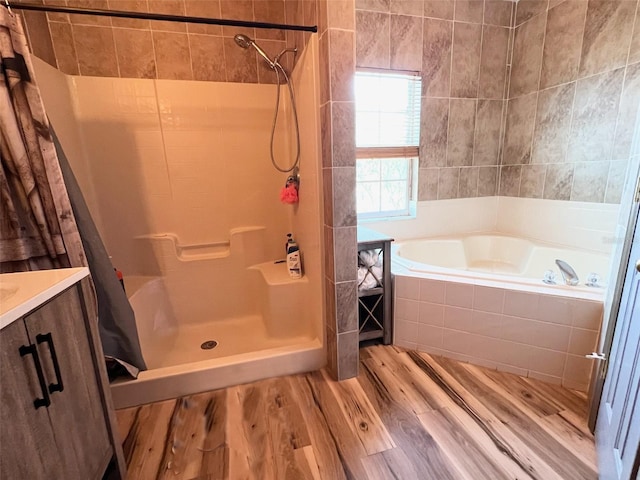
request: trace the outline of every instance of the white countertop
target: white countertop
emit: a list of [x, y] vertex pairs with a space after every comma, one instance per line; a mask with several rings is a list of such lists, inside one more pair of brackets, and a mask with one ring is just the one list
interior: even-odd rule
[[0, 274], [0, 329], [5, 327], [77, 282], [89, 275], [89, 270], [85, 267], [69, 268]]

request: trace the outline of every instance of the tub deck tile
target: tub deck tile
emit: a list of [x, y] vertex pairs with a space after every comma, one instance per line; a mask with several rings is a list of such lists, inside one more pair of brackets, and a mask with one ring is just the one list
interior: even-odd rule
[[392, 346], [375, 346], [361, 349], [359, 377], [343, 382], [333, 382], [325, 371], [276, 378], [117, 411], [118, 422], [131, 479], [329, 479], [528, 479], [597, 479], [594, 441], [586, 426], [587, 397], [576, 392], [535, 380]]

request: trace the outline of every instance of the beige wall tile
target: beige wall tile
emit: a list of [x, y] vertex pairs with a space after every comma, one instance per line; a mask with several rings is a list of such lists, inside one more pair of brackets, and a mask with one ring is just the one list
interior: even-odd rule
[[543, 198], [544, 184], [546, 173], [546, 165], [522, 165], [519, 197], [537, 198]]
[[120, 77], [137, 78], [156, 78], [156, 67], [151, 30], [144, 30], [122, 29], [113, 29], [113, 31], [116, 47], [117, 58], [120, 73]]
[[546, 20], [546, 15], [538, 15], [531, 20], [516, 28], [514, 42], [513, 60], [511, 72], [511, 78], [509, 98], [515, 97], [532, 92], [538, 89]]
[[450, 93], [450, 82], [453, 22], [443, 20], [425, 19], [423, 26], [423, 51], [422, 72], [423, 94], [428, 97], [448, 97]]
[[459, 182], [459, 186], [458, 197], [463, 198], [469, 198], [477, 196], [478, 188], [478, 177], [479, 171], [478, 167], [462, 167], [460, 170]]
[[191, 57], [191, 65], [194, 80], [207, 81], [215, 81], [222, 82], [226, 81], [226, 74], [224, 50], [224, 38], [207, 35], [189, 34], [189, 42]]
[[440, 168], [438, 176], [438, 200], [447, 199], [458, 198], [458, 185], [460, 168], [455, 167], [451, 168]]
[[501, 167], [500, 172], [499, 195], [517, 197], [519, 196], [519, 191], [522, 167], [519, 165], [507, 165]]
[[335, 274], [336, 282], [355, 281], [357, 273], [357, 243], [356, 226], [334, 228], [334, 254]]
[[337, 321], [337, 332], [341, 333], [353, 331], [358, 329], [358, 316], [357, 293], [357, 282], [342, 282], [335, 285]]
[[[256, 0], [253, 2], [254, 6], [254, 18], [256, 22], [275, 23], [282, 24], [286, 23], [285, 14], [285, 4], [284, 0]], [[255, 29], [256, 39], [285, 40], [285, 31], [272, 29]], [[301, 18], [299, 24], [303, 24], [304, 22]]]
[[507, 57], [509, 38], [509, 29], [495, 26], [483, 25], [482, 48], [478, 94], [479, 98], [485, 98], [502, 99], [504, 95], [507, 67]]
[[352, 102], [333, 102], [331, 110], [332, 126], [332, 167], [355, 167], [356, 150], [355, 143], [355, 104]]
[[[221, 15], [223, 19], [249, 20], [250, 21], [254, 20], [253, 9], [253, 0], [220, 0]], [[252, 38], [255, 38], [255, 29], [247, 27], [236, 27], [222, 26], [223, 36], [232, 37], [237, 34], [245, 34]]]
[[156, 62], [157, 74], [159, 79], [172, 79], [191, 80], [192, 76], [188, 35], [185, 33], [177, 33], [153, 31], [153, 40], [156, 57]]
[[118, 77], [118, 68], [116, 57], [115, 47], [112, 29], [108, 27], [77, 25], [73, 25], [73, 33], [80, 71], [81, 75], [112, 77]]
[[575, 89], [575, 82], [545, 90], [540, 92], [538, 96], [535, 131], [533, 141], [532, 163], [557, 163], [564, 162], [566, 157], [571, 125], [571, 118]]
[[[207, 18], [222, 18], [221, 13], [220, 0], [185, 0], [185, 7], [186, 15]], [[187, 26], [189, 33], [194, 33], [221, 36], [222, 34], [222, 27], [218, 25], [194, 24], [188, 24]]]
[[[79, 25], [88, 25], [111, 26], [111, 18], [91, 15], [80, 15], [74, 14], [70, 16], [71, 23]], [[67, 4], [69, 7], [73, 7], [97, 9], [110, 9], [107, 0], [67, 0]]]
[[447, 166], [471, 166], [473, 162], [473, 149], [476, 107], [477, 101], [474, 99], [451, 99], [450, 104], [448, 141], [447, 152]]
[[455, 4], [454, 0], [424, 0], [424, 18], [432, 18], [452, 20], [454, 15], [454, 8]]
[[422, 67], [422, 60], [423, 40], [422, 36], [423, 22], [423, 18], [403, 15], [392, 15], [390, 19], [390, 65], [391, 69], [407, 70], [420, 72]]
[[537, 93], [531, 94], [509, 100], [504, 143], [503, 164], [526, 164], [530, 163], [531, 149], [537, 101]]
[[589, 0], [582, 46], [582, 54], [579, 75], [583, 77], [609, 70], [625, 65], [632, 33], [636, 2], [628, 1]]
[[[451, 83], [451, 97], [477, 98], [478, 92], [478, 84], [480, 68], [481, 41], [482, 35], [482, 26], [477, 24], [471, 24], [454, 22], [454, 26]], [[473, 2], [478, 0], [469, 0]]]
[[615, 124], [618, 113], [618, 104], [620, 97], [625, 69], [621, 68], [613, 71], [582, 79], [577, 82], [569, 146], [567, 159], [571, 162], [596, 161], [609, 160], [612, 150], [615, 132]]
[[500, 138], [503, 104], [503, 100], [478, 100], [474, 140], [473, 165], [497, 165], [499, 162]]
[[628, 64], [635, 63], [640, 61], [640, 20], [636, 17], [629, 53]]
[[512, 11], [514, 10], [516, 3], [510, 0], [485, 0], [484, 5], [484, 23], [486, 24], [507, 27], [511, 27], [511, 21]]
[[[118, 10], [138, 12], [149, 12], [147, 0], [108, 0], [109, 8], [113, 10]], [[150, 21], [146, 20], [119, 18], [114, 17], [111, 20], [113, 26], [116, 27], [140, 29], [150, 29]]]
[[49, 24], [51, 33], [54, 50], [56, 56], [58, 68], [64, 73], [71, 75], [79, 75], [79, 70], [77, 56], [73, 39], [72, 28], [71, 24], [52, 22]]
[[540, 84], [541, 89], [567, 82], [573, 81], [577, 78], [587, 5], [587, 0], [568, 0], [549, 10], [546, 28], [546, 33], [542, 64]]
[[[356, 212], [355, 181], [355, 167], [342, 167], [338, 168], [333, 168], [332, 176], [333, 182], [333, 227], [349, 227], [356, 224], [357, 220]], [[346, 277], [338, 281], [344, 281], [348, 280]]]
[[455, 0], [455, 8], [454, 19], [458, 21], [476, 23], [483, 23], [483, 16], [484, 4], [483, 0]]
[[56, 68], [57, 63], [46, 13], [33, 11], [25, 11], [21, 13], [25, 18], [29, 43], [33, 54]]
[[331, 168], [332, 164], [332, 149], [331, 126], [331, 103], [329, 102], [320, 107], [320, 124], [321, 132], [323, 132], [321, 140], [321, 160], [323, 168]]
[[[49, 21], [54, 22], [59, 22], [70, 23], [70, 15], [68, 14], [52, 12], [47, 12], [47, 17]], [[44, 0], [44, 5], [67, 6], [66, 0]]]
[[543, 13], [547, 10], [548, 0], [518, 0], [515, 7], [516, 11], [515, 25], [518, 26], [532, 18]]
[[338, 30], [329, 30], [329, 59], [330, 67], [331, 97], [331, 101], [354, 101], [353, 80], [355, 65], [354, 50], [355, 36], [354, 32]]
[[444, 324], [444, 306], [442, 305], [424, 302], [420, 302], [419, 307], [419, 314], [418, 321], [419, 323], [442, 327]]
[[423, 98], [422, 103], [420, 146], [420, 166], [421, 168], [447, 165], [447, 152], [449, 117], [449, 99]]
[[406, 15], [410, 15], [419, 17], [423, 17], [424, 5], [424, 0], [391, 0], [390, 5], [390, 9], [391, 13], [396, 13]]
[[542, 198], [556, 200], [570, 200], [571, 188], [573, 181], [573, 174], [574, 168], [573, 164], [549, 164], [547, 167], [544, 190]]
[[498, 191], [498, 181], [499, 167], [479, 167], [478, 180], [478, 196], [492, 196], [497, 195]]
[[[159, 13], [173, 15], [185, 15], [185, 0], [148, 0], [149, 11], [155, 13]], [[156, 21], [151, 22], [151, 29], [155, 31], [187, 32], [187, 24], [180, 22]]]
[[329, 0], [327, 3], [327, 24], [328, 28], [352, 30], [355, 28], [354, 19], [354, 0]]
[[362, 11], [356, 11], [356, 65], [360, 67], [383, 68], [389, 68], [390, 64], [390, 48], [389, 44], [390, 32], [390, 15], [385, 13]]
[[621, 160], [629, 158], [631, 151], [632, 139], [637, 127], [637, 114], [640, 103], [640, 62], [627, 67], [616, 127], [616, 131], [612, 159], [617, 160]]
[[431, 200], [438, 200], [438, 186], [439, 168], [419, 168], [418, 189], [418, 201]]
[[390, 12], [390, 0], [355, 0], [355, 9], [385, 12]]
[[609, 161], [595, 162], [579, 163], [575, 164], [573, 183], [571, 194], [571, 201], [603, 202], [605, 193], [609, 169]]
[[358, 331], [338, 334], [337, 349], [338, 347], [338, 379], [341, 380], [352, 378], [357, 376], [359, 363], [358, 359], [359, 337]]
[[629, 160], [623, 160], [621, 161], [611, 161], [610, 163], [607, 181], [607, 184], [604, 201], [606, 203], [620, 203], [627, 174]]

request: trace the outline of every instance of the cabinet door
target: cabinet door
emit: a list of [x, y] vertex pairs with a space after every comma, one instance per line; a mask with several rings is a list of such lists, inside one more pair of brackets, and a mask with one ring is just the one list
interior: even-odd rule
[[[54, 433], [61, 457], [70, 456], [76, 460], [78, 478], [84, 479], [101, 478], [111, 453], [104, 409], [98, 387], [93, 357], [89, 345], [83, 312], [76, 285], [66, 291], [26, 317], [25, 322], [31, 342], [37, 345], [38, 351], [52, 391], [49, 412]], [[62, 383], [62, 391], [56, 391], [55, 385]], [[46, 339], [50, 333], [51, 345]]]
[[46, 406], [35, 408], [34, 400], [44, 398], [36, 369], [34, 356], [29, 354], [21, 356], [20, 347], [30, 345], [24, 323], [21, 318], [0, 331], [0, 478], [9, 480], [18, 479], [40, 479], [69, 478], [66, 474], [66, 467], [58, 456], [57, 449]]

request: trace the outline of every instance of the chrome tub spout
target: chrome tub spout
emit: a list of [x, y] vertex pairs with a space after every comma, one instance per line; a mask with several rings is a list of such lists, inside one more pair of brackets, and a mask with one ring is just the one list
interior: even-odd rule
[[579, 281], [578, 276], [573, 268], [569, 264], [562, 260], [556, 258], [555, 263], [559, 268], [562, 275], [564, 281], [567, 285], [574, 286], [578, 285]]

